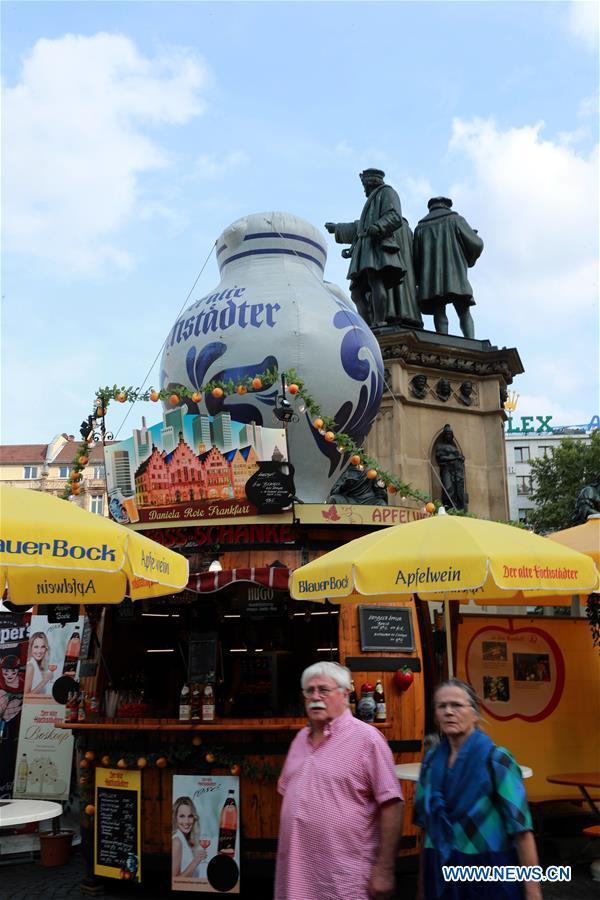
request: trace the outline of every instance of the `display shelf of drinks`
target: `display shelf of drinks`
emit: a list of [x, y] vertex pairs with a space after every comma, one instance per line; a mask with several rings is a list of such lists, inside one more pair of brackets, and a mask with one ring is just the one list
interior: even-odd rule
[[[216, 716], [214, 689], [211, 682], [204, 684], [196, 683], [184, 684], [181, 691], [177, 719], [150, 715], [151, 707], [142, 696], [135, 696], [128, 692], [108, 692], [104, 699], [104, 708], [114, 714], [103, 717], [99, 716], [100, 704], [95, 696], [87, 697], [85, 692], [70, 694], [66, 705], [64, 723], [58, 727], [76, 730], [105, 730], [208, 731], [260, 730], [265, 731], [298, 731], [306, 725], [306, 719], [301, 717], [220, 718]], [[349, 701], [350, 709], [354, 715], [377, 728], [385, 730], [391, 727], [386, 718], [386, 706], [381, 681], [374, 686], [366, 682], [362, 687], [359, 701], [353, 681]]]

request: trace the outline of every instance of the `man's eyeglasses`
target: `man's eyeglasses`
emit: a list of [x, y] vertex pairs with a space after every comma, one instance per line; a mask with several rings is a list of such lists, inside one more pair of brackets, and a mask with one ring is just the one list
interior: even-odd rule
[[321, 696], [326, 697], [331, 693], [337, 690], [340, 690], [340, 687], [332, 688], [325, 686], [317, 686], [306, 689], [303, 689], [302, 692], [305, 697], [311, 697], [317, 695], [317, 694]]

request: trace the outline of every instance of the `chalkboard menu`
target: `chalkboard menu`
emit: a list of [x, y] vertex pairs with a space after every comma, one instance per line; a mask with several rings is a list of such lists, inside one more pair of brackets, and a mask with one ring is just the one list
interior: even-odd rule
[[361, 650], [366, 651], [411, 652], [415, 649], [411, 609], [407, 607], [379, 606], [368, 606], [362, 605], [358, 607], [360, 628]]
[[[259, 513], [278, 513], [290, 507], [295, 495], [294, 477], [294, 467], [288, 463], [280, 463], [276, 461], [258, 461], [258, 471], [254, 473], [246, 483], [245, 492], [247, 497], [258, 509]], [[287, 469], [287, 473], [282, 470], [283, 466]]]
[[48, 606], [47, 616], [49, 624], [65, 624], [78, 622], [79, 616], [79, 604], [59, 604], [52, 606]]
[[94, 872], [100, 875], [136, 881], [140, 879], [140, 860], [141, 846], [140, 823], [140, 772], [96, 768], [95, 856]]
[[188, 680], [201, 682], [214, 680], [216, 672], [217, 660], [217, 634], [213, 633], [191, 634], [189, 645], [188, 670]]

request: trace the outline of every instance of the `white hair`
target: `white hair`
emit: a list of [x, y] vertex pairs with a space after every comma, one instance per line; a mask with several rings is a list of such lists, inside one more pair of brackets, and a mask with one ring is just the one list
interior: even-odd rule
[[301, 677], [301, 688], [305, 689], [309, 680], [317, 676], [324, 676], [333, 679], [339, 687], [351, 691], [351, 673], [348, 668], [335, 662], [324, 661], [315, 663], [304, 670]]

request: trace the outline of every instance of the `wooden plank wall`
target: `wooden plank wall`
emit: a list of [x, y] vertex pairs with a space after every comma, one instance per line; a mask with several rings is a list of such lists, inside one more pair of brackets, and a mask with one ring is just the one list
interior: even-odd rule
[[[361, 685], [365, 682], [375, 683], [379, 678], [382, 682], [387, 706], [387, 718], [390, 728], [383, 732], [388, 741], [418, 741], [422, 744], [424, 736], [425, 706], [424, 672], [414, 672], [414, 683], [405, 691], [400, 691], [394, 684], [394, 672], [374, 671], [367, 668], [352, 673], [359, 699]], [[387, 597], [376, 603], [369, 603], [370, 606], [399, 606], [411, 608], [416, 649], [411, 653], [361, 652], [358, 606], [364, 603], [364, 598], [357, 602], [340, 604], [340, 629], [339, 642], [340, 660], [343, 664], [349, 657], [379, 658], [384, 657], [397, 659], [399, 669], [406, 658], [423, 658], [417, 619], [412, 601], [400, 601]], [[404, 780], [401, 784], [406, 803], [404, 837], [417, 836], [421, 830], [412, 825], [412, 814], [415, 785]], [[421, 762], [422, 750], [411, 752], [398, 752], [394, 754], [397, 763]], [[414, 854], [416, 850], [410, 848], [402, 851], [401, 855]]]

